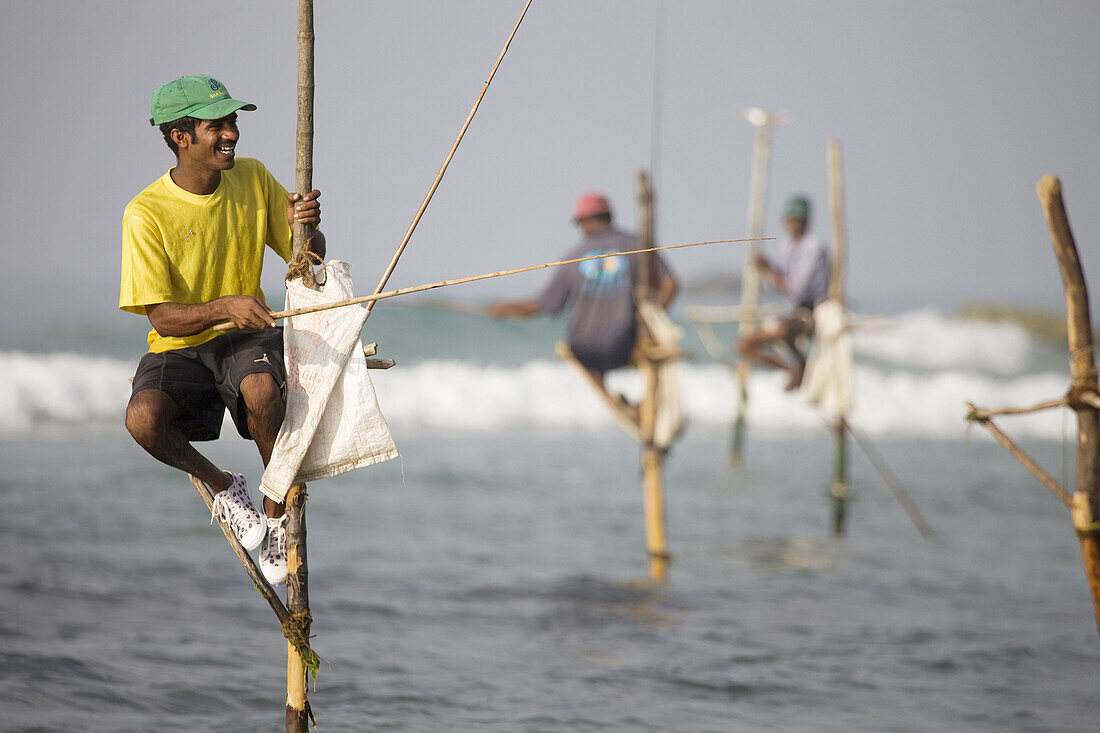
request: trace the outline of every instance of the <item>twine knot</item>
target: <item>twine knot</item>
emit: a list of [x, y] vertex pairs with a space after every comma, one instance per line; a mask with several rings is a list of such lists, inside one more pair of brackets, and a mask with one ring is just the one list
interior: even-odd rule
[[316, 283], [315, 274], [313, 268], [318, 265], [323, 266], [323, 259], [311, 250], [307, 248], [301, 250], [294, 255], [288, 266], [288, 271], [284, 281], [288, 282], [299, 277], [307, 287], [314, 287]]
[[296, 650], [307, 668], [315, 679], [319, 668], [320, 658], [310, 645], [308, 640], [312, 619], [309, 609], [301, 612], [292, 614], [282, 626], [282, 632], [284, 636]]

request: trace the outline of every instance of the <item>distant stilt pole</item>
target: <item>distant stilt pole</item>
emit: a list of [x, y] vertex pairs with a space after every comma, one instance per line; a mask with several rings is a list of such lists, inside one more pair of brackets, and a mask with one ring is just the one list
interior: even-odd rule
[[840, 418], [833, 427], [835, 446], [835, 453], [834, 474], [831, 489], [831, 496], [833, 507], [833, 522], [832, 527], [834, 536], [840, 537], [844, 535], [846, 529], [848, 489], [847, 467], [848, 463], [847, 434], [845, 418]]
[[[296, 191], [303, 196], [312, 189], [314, 124], [314, 23], [313, 0], [297, 0], [298, 51], [296, 166]], [[285, 501], [288, 554], [287, 607], [293, 621], [308, 640], [312, 620], [309, 607], [305, 512], [306, 493], [304, 485], [291, 486]], [[287, 733], [306, 733], [312, 715], [307, 698], [307, 664], [295, 648], [288, 644], [287, 669], [287, 690], [285, 716]], [[293, 227], [293, 245], [294, 261], [304, 259], [312, 234], [311, 227], [298, 224]]]
[[[789, 123], [789, 116], [784, 112], [770, 113], [758, 108], [750, 108], [745, 111], [745, 117], [756, 129], [753, 148], [748, 209], [748, 236], [753, 239], [762, 236], [767, 197], [771, 140], [770, 135], [771, 129]], [[742, 270], [742, 296], [737, 338], [750, 335], [754, 327], [760, 289], [760, 273], [754, 262], [759, 249], [756, 242], [751, 242], [745, 265]], [[739, 402], [733, 426], [728, 462], [731, 468], [738, 469], [742, 465], [749, 395], [748, 384], [751, 373], [751, 363], [743, 358], [738, 361], [736, 368]]]
[[[828, 142], [827, 155], [828, 194], [831, 215], [833, 239], [833, 258], [829, 289], [829, 298], [844, 303], [844, 278], [846, 251], [846, 236], [844, 214], [843, 185], [840, 144], [836, 140]], [[831, 493], [833, 508], [833, 535], [839, 537], [845, 533], [849, 489], [848, 478], [848, 456], [846, 415], [841, 414], [833, 426], [835, 445], [835, 465]]]
[[[655, 347], [652, 339], [639, 317], [638, 330], [638, 367], [644, 379], [644, 393], [639, 410], [639, 430], [641, 438], [641, 462], [643, 477], [643, 499], [646, 540], [650, 577], [662, 581], [666, 576], [669, 557], [665, 537], [662, 474], [663, 455], [654, 445], [658, 392], [658, 364], [646, 355]], [[637, 177], [637, 198], [639, 214], [639, 248], [653, 247], [653, 195], [645, 173], [640, 171]], [[642, 302], [651, 298], [656, 270], [654, 264], [655, 252], [640, 256], [638, 281], [635, 290], [635, 301]]]
[[1090, 588], [1098, 629], [1100, 633], [1100, 522], [1100, 410], [1080, 397], [1085, 392], [1097, 393], [1098, 389], [1087, 288], [1078, 253], [1063, 202], [1060, 179], [1045, 175], [1037, 184], [1037, 191], [1049, 228], [1055, 253], [1058, 260], [1065, 290], [1071, 374], [1071, 386], [1066, 400], [1077, 415], [1078, 427], [1076, 484], [1072, 499], [1071, 514], [1081, 547], [1086, 577]]

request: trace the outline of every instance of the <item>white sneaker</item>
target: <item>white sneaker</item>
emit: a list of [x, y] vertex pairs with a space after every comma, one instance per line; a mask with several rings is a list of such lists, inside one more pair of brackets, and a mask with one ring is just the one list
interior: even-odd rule
[[259, 566], [264, 576], [271, 585], [279, 585], [285, 583], [288, 574], [285, 519], [286, 515], [277, 518], [265, 517], [267, 525], [267, 532], [263, 540], [259, 554]]
[[247, 481], [243, 475], [230, 473], [234, 481], [229, 488], [215, 495], [213, 503], [211, 524], [217, 518], [226, 523], [232, 530], [243, 547], [249, 551], [254, 550], [264, 539], [266, 532], [266, 525], [263, 517], [256, 508], [249, 495], [249, 489]]

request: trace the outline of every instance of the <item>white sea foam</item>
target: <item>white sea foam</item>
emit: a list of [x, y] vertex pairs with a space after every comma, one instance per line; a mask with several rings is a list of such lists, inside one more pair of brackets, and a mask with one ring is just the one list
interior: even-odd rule
[[129, 380], [135, 365], [116, 359], [67, 353], [33, 354], [18, 352], [0, 352], [0, 430], [11, 432], [27, 431], [40, 422], [54, 422], [78, 424], [106, 420], [122, 421], [130, 390]]
[[[1037, 348], [1022, 329], [1011, 325], [960, 323], [929, 311], [902, 315], [895, 328], [861, 333], [857, 341], [853, 424], [872, 434], [954, 439], [965, 432], [965, 401], [983, 406], [1024, 405], [1054, 397], [1066, 391], [1069, 373], [1047, 368], [1029, 374], [1024, 367]], [[373, 373], [383, 413], [393, 425], [490, 432], [519, 428], [592, 431], [616, 429], [606, 409], [580, 377], [566, 364], [538, 358], [517, 366], [486, 366], [467, 360], [428, 360], [402, 363], [390, 371]], [[122, 420], [135, 362], [69, 353], [37, 354], [0, 350], [0, 432], [23, 432], [45, 423], [86, 424]], [[692, 430], [727, 430], [737, 407], [737, 395], [730, 369], [711, 363], [694, 363], [681, 366], [683, 403]], [[783, 374], [759, 370], [753, 372], [748, 418], [755, 431], [820, 431], [822, 419], [794, 395], [783, 391]], [[1065, 417], [1057, 412], [1010, 419], [1012, 434], [1060, 441]], [[624, 370], [609, 374], [609, 387], [635, 401], [643, 388], [636, 372]]]
[[[497, 431], [520, 426], [578, 430], [613, 429], [613, 424], [606, 409], [578, 375], [565, 365], [539, 360], [514, 369], [485, 368], [462, 362], [432, 361], [375, 376], [381, 406], [391, 423], [469, 430]], [[1024, 405], [1053, 397], [1066, 390], [1068, 375], [1051, 373], [1011, 378], [986, 377], [978, 373], [955, 370], [931, 374], [881, 371], [860, 366], [855, 373], [856, 407], [851, 416], [852, 423], [870, 434], [944, 438], [960, 437], [965, 431], [966, 400], [985, 406]], [[736, 410], [737, 398], [734, 379], [728, 369], [713, 365], [689, 365], [682, 367], [682, 393], [685, 411], [692, 426], [704, 429], [727, 429]], [[764, 431], [821, 430], [822, 418], [794, 394], [783, 391], [785, 376], [772, 372], [754, 372], [747, 418], [755, 428]], [[1057, 412], [1012, 419], [1013, 433], [1030, 437], [1057, 440], [1062, 436], [1062, 417]], [[625, 370], [609, 374], [608, 387], [636, 401], [643, 387], [636, 372]]]
[[911, 369], [953, 369], [987, 371], [1001, 375], [1015, 375], [1025, 369], [1037, 350], [1036, 344], [1023, 327], [1015, 322], [996, 322], [950, 318], [930, 309], [905, 313], [890, 319], [883, 326], [855, 331], [853, 345], [857, 359], [862, 356]]

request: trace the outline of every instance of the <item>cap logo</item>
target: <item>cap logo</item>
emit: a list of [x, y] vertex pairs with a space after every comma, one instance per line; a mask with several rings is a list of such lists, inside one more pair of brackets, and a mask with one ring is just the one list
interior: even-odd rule
[[219, 82], [218, 81], [214, 79], [210, 79], [209, 82], [210, 82], [210, 86], [213, 91], [218, 91], [219, 86]]

